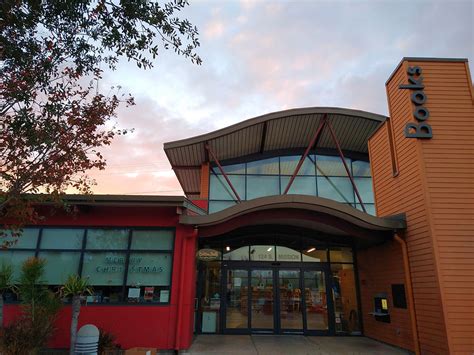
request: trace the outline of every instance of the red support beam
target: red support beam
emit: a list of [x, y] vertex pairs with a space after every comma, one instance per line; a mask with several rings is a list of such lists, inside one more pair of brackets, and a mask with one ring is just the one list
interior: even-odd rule
[[336, 146], [340, 157], [344, 166], [344, 167], [353, 187], [355, 193], [361, 205], [364, 212], [367, 213], [367, 212], [360, 195], [352, 175], [348, 167], [338, 140], [333, 129], [331, 124], [330, 123], [327, 119], [326, 123], [329, 129], [329, 131]]
[[289, 181], [283, 193], [283, 195], [287, 194], [294, 180], [311, 149], [315, 144], [323, 129], [326, 122], [327, 114], [324, 114], [323, 118], [320, 123], [318, 128], [315, 133], [315, 134], [309, 144], [297, 165], [294, 172]]
[[215, 155], [209, 144], [206, 144], [205, 147], [208, 152], [217, 165], [221, 173], [222, 174], [229, 185], [234, 194], [237, 199], [237, 200], [240, 204], [241, 200], [240, 197], [230, 180], [227, 175], [224, 171], [219, 161]]

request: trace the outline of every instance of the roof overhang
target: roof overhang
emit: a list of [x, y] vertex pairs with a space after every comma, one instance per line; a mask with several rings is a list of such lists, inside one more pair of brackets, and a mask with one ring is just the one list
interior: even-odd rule
[[214, 237], [223, 235], [242, 228], [270, 225], [291, 226], [341, 238], [352, 239], [355, 245], [364, 246], [379, 244], [393, 237], [394, 232], [406, 229], [405, 214], [386, 217], [379, 217], [373, 216], [341, 203], [331, 200], [313, 196], [297, 195], [279, 195], [260, 198], [243, 202], [221, 211], [209, 215], [193, 216], [180, 215], [180, 223], [191, 225], [199, 229], [199, 237]]
[[[217, 158], [221, 161], [255, 155], [263, 155], [273, 152], [305, 150], [325, 114], [332, 126], [343, 151], [368, 155], [368, 138], [388, 117], [364, 111], [343, 108], [325, 107], [311, 107], [294, 109], [271, 113], [240, 122], [231, 126], [202, 135], [186, 139], [165, 143], [164, 148], [166, 154], [186, 195], [190, 198], [199, 198], [201, 186], [201, 165], [209, 161], [205, 145], [210, 144]], [[336, 147], [327, 128], [324, 128], [317, 144], [317, 149], [333, 151]]]
[[[199, 215], [202, 214], [206, 214], [206, 211], [194, 204], [185, 197], [181, 196], [134, 195], [91, 194], [68, 194], [61, 196], [61, 201], [71, 205], [94, 206], [109, 206], [122, 207], [126, 206], [157, 207], [178, 207], [189, 210], [191, 212]], [[31, 198], [38, 200], [40, 205], [55, 205], [59, 202], [46, 196], [48, 195], [36, 195], [36, 199], [32, 194]]]

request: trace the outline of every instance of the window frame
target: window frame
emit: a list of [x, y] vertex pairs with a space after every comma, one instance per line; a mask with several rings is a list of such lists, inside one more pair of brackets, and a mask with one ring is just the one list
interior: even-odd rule
[[[35, 248], [16, 248], [12, 247], [7, 249], [9, 251], [32, 251], [35, 258], [38, 257], [40, 252], [80, 253], [77, 275], [82, 277], [84, 258], [85, 253], [104, 253], [104, 252], [125, 254], [124, 274], [122, 277], [122, 284], [113, 287], [121, 287], [121, 297], [122, 301], [110, 303], [105, 302], [99, 303], [88, 303], [88, 306], [114, 306], [118, 305], [139, 306], [169, 306], [171, 303], [173, 283], [173, 277], [175, 256], [176, 236], [176, 227], [152, 227], [140, 226], [128, 227], [114, 225], [112, 226], [102, 226], [90, 225], [86, 226], [68, 225], [44, 225], [40, 226], [34, 225], [27, 225], [24, 229], [32, 228], [39, 229], [36, 246]], [[168, 302], [158, 303], [151, 302], [135, 303], [127, 302], [127, 289], [131, 286], [127, 286], [128, 268], [131, 253], [146, 253], [167, 254], [171, 256], [171, 260], [170, 281]], [[82, 244], [80, 249], [53, 249], [49, 248], [41, 249], [42, 234], [44, 229], [83, 229]], [[128, 230], [128, 241], [126, 249], [87, 249], [87, 231], [90, 229], [116, 230]], [[150, 249], [139, 249], [135, 250], [131, 249], [133, 234], [135, 230], [159, 231], [164, 230], [173, 232], [173, 240], [171, 250]], [[52, 284], [47, 284], [47, 286], [57, 286]], [[20, 302], [7, 302], [13, 304]]]
[[[271, 177], [279, 176], [279, 195], [281, 195], [284, 189], [282, 185], [282, 179], [286, 179], [291, 177], [291, 175], [283, 174], [281, 166], [282, 162], [282, 158], [290, 156], [293, 157], [300, 157], [302, 155], [291, 151], [291, 154], [275, 155], [266, 155], [262, 157], [252, 157], [233, 159], [223, 165], [224, 171], [226, 165], [231, 165], [244, 164], [243, 172], [235, 173], [225, 172], [230, 179], [233, 176], [244, 176], [245, 185], [244, 186], [244, 192], [240, 197], [243, 201], [247, 201], [249, 185], [248, 180], [248, 176]], [[339, 155], [332, 152], [327, 152], [311, 151], [307, 158], [314, 165], [314, 174], [299, 174], [295, 177], [311, 178], [314, 179], [315, 189], [315, 195], [308, 195], [320, 197], [320, 187], [317, 179], [324, 179], [329, 180], [333, 178], [350, 178], [346, 175], [322, 175], [317, 171], [318, 156], [331, 157], [340, 160]], [[279, 174], [263, 174], [248, 173], [247, 164], [253, 162], [270, 159], [271, 158], [278, 158], [278, 168]], [[360, 156], [354, 156], [351, 154], [345, 154], [345, 158], [351, 173], [354, 179], [370, 179], [372, 182], [372, 196], [373, 202], [363, 201], [364, 205], [370, 205], [374, 212], [374, 217], [376, 213], [375, 194], [373, 190], [373, 176], [361, 175], [354, 176], [353, 162], [364, 162], [368, 163], [371, 171], [370, 161]], [[210, 206], [215, 202], [233, 202], [237, 204], [236, 197], [229, 200], [211, 198], [211, 179], [208, 180], [208, 204], [207, 213], [215, 213], [221, 211], [220, 209], [210, 212]], [[354, 189], [351, 183], [352, 196], [347, 196], [352, 200], [349, 202], [334, 200], [342, 204], [350, 205], [352, 207], [361, 210], [358, 206], [360, 202], [357, 197]], [[211, 163], [209, 167], [209, 174], [217, 177], [222, 176], [215, 163]]]

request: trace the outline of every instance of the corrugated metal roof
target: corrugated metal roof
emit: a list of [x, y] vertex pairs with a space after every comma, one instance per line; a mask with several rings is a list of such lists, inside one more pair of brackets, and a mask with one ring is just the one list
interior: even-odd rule
[[[220, 161], [242, 157], [249, 155], [287, 149], [302, 149], [306, 148], [317, 129], [322, 119], [326, 115], [333, 128], [343, 150], [367, 154], [368, 150], [367, 143], [369, 137], [387, 117], [369, 112], [342, 108], [322, 107], [315, 107], [288, 110], [268, 114], [250, 119], [219, 130], [202, 135], [177, 141], [165, 143], [164, 149], [171, 164], [186, 195], [190, 198], [198, 198], [200, 192], [201, 164], [208, 160], [205, 145], [209, 144], [216, 156]], [[317, 147], [319, 148], [336, 149], [330, 134], [329, 129], [325, 127], [322, 132]]]

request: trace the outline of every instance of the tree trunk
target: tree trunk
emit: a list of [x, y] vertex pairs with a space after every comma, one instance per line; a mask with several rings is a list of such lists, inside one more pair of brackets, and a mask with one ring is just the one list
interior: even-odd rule
[[80, 310], [81, 304], [80, 296], [79, 295], [75, 295], [72, 299], [72, 317], [70, 333], [71, 337], [70, 348], [70, 355], [74, 355], [76, 341], [77, 335], [77, 329]]

